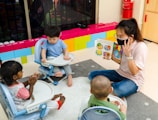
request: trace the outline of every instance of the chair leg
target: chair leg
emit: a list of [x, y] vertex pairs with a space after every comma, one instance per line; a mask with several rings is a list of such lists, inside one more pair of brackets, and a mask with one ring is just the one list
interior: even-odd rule
[[62, 77], [52, 77], [51, 75], [51, 77], [45, 74], [43, 74], [43, 79], [42, 77], [43, 80], [46, 79], [50, 82], [56, 86], [56, 84], [57, 86], [59, 82], [66, 79], [66, 78], [69, 76], [65, 75]]
[[48, 76], [47, 75], [47, 79], [52, 83], [54, 83], [54, 80]]
[[58, 81], [52, 79], [51, 77], [47, 76], [47, 78], [50, 82], [56, 86], [57, 84], [58, 86]]
[[58, 81], [54, 81], [53, 83], [55, 86], [58, 85]]
[[62, 79], [58, 78], [54, 79], [53, 82], [54, 80], [53, 84], [55, 85], [58, 85], [59, 82], [66, 79], [67, 77], [67, 75], [64, 75], [64, 76], [60, 78]]
[[59, 81], [64, 80], [69, 76], [66, 75]]

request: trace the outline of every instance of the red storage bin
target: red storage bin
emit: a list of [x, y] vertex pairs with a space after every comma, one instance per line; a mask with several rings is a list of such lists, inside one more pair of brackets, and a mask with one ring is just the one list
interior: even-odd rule
[[127, 18], [125, 19], [129, 18], [132, 18], [133, 12], [133, 0], [123, 0], [122, 11], [122, 18]]

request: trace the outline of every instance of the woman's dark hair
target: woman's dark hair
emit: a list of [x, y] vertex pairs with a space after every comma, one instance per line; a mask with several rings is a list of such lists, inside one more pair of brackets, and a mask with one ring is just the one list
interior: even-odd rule
[[13, 75], [17, 75], [18, 73], [19, 72], [23, 70], [21, 69], [23, 69], [21, 64], [19, 62], [12, 60], [8, 61], [7, 61], [3, 63], [2, 64], [0, 70], [0, 76], [1, 76], [4, 83], [8, 85], [12, 85], [12, 84], [14, 80], [13, 79]]
[[46, 36], [53, 37], [59, 37], [60, 35], [61, 30], [60, 29], [58, 26], [45, 26], [44, 32]]
[[139, 41], [143, 41], [143, 39], [139, 28], [137, 22], [135, 18], [130, 18], [132, 19], [124, 20], [120, 21], [118, 25], [117, 24], [116, 29], [120, 28], [118, 29], [123, 29], [124, 31], [127, 35], [132, 37], [133, 36], [135, 40]]

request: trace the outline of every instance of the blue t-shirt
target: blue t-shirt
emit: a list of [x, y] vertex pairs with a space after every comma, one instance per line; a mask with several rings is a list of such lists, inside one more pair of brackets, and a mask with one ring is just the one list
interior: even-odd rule
[[51, 44], [47, 41], [49, 40], [45, 40], [42, 46], [43, 47], [41, 48], [46, 50], [46, 55], [47, 57], [50, 56], [56, 57], [62, 54], [63, 52], [63, 50], [65, 50], [67, 46], [66, 45], [61, 39], [58, 39], [57, 43], [53, 44]]

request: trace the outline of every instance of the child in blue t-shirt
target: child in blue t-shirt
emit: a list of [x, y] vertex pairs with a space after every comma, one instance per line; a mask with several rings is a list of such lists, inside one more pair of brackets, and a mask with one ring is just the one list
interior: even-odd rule
[[[46, 26], [44, 31], [46, 36], [47, 36], [47, 40], [42, 44], [42, 53], [41, 51], [42, 60], [40, 60], [44, 63], [45, 63], [48, 57], [57, 57], [62, 54], [64, 55], [64, 60], [70, 60], [70, 56], [69, 58], [67, 47], [63, 41], [59, 38], [60, 34], [60, 28], [55, 26]], [[72, 86], [72, 71], [70, 65], [67, 65], [63, 66], [63, 67], [65, 71], [68, 76], [68, 79], [67, 84], [69, 87]], [[62, 73], [59, 68], [60, 67], [55, 66], [54, 68], [55, 76], [58, 77], [62, 77], [63, 74]]]

